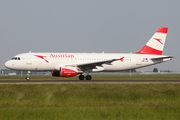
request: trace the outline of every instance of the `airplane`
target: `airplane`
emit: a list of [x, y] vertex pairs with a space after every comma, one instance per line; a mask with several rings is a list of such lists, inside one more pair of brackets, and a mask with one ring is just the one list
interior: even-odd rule
[[[160, 63], [171, 60], [174, 57], [170, 56], [162, 55], [165, 42], [168, 30], [168, 28], [166, 27], [160, 27], [147, 43], [139, 52], [126, 54], [128, 53], [103, 53], [105, 52], [99, 53], [39, 53], [34, 52], [24, 53], [16, 55], [10, 60], [5, 63], [5, 67], [10, 69], [22, 71], [27, 71], [27, 75], [26, 80], [29, 81], [30, 79], [30, 75], [29, 75], [31, 71], [50, 71], [52, 72], [52, 76], [59, 77], [72, 77], [78, 75], [79, 75], [79, 80], [84, 80], [86, 77], [86, 80], [91, 80], [92, 78], [90, 74], [90, 73], [95, 72], [100, 72], [121, 71], [135, 69]], [[85, 78], [83, 74], [87, 74]]]

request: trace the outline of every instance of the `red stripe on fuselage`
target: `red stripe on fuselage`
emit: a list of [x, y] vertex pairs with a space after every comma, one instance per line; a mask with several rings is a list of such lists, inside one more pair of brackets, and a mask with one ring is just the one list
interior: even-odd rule
[[48, 61], [43, 57], [47, 57], [45, 56], [37, 55], [33, 55], [40, 58], [44, 60], [48, 63], [50, 62]]
[[162, 55], [162, 52], [164, 52], [150, 47], [146, 45], [142, 48], [143, 49], [138, 52], [134, 54], [147, 54], [158, 55]]
[[44, 59], [44, 56], [38, 55], [33, 55], [42, 59]]

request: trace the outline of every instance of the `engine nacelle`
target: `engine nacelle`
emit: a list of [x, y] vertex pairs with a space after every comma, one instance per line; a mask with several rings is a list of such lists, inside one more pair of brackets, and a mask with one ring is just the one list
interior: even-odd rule
[[77, 72], [77, 68], [73, 67], [62, 67], [61, 66], [60, 71], [53, 71], [52, 76], [65, 77], [69, 77], [76, 76], [78, 71]]

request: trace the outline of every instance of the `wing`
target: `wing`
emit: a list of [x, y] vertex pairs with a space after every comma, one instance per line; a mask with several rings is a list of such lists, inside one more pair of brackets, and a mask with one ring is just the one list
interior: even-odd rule
[[111, 59], [113, 60], [109, 60], [94, 62], [81, 64], [77, 64], [77, 67], [83, 71], [92, 70], [92, 69], [96, 69], [97, 65], [98, 67], [102, 67], [102, 63], [103, 64], [111, 65], [112, 62], [119, 60], [120, 59]]
[[114, 59], [101, 61], [95, 62], [84, 63], [80, 64], [66, 65], [66, 67], [70, 66], [73, 67], [77, 67], [82, 71], [91, 71], [92, 69], [96, 69], [98, 67], [102, 67], [103, 64], [112, 65], [111, 63], [115, 61], [119, 61], [117, 60], [123, 61], [123, 58], [125, 57], [123, 57], [119, 59]]

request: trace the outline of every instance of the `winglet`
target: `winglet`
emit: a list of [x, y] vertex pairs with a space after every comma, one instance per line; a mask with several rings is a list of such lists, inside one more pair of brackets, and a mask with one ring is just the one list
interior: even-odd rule
[[121, 57], [119, 60], [123, 62], [124, 57]]

